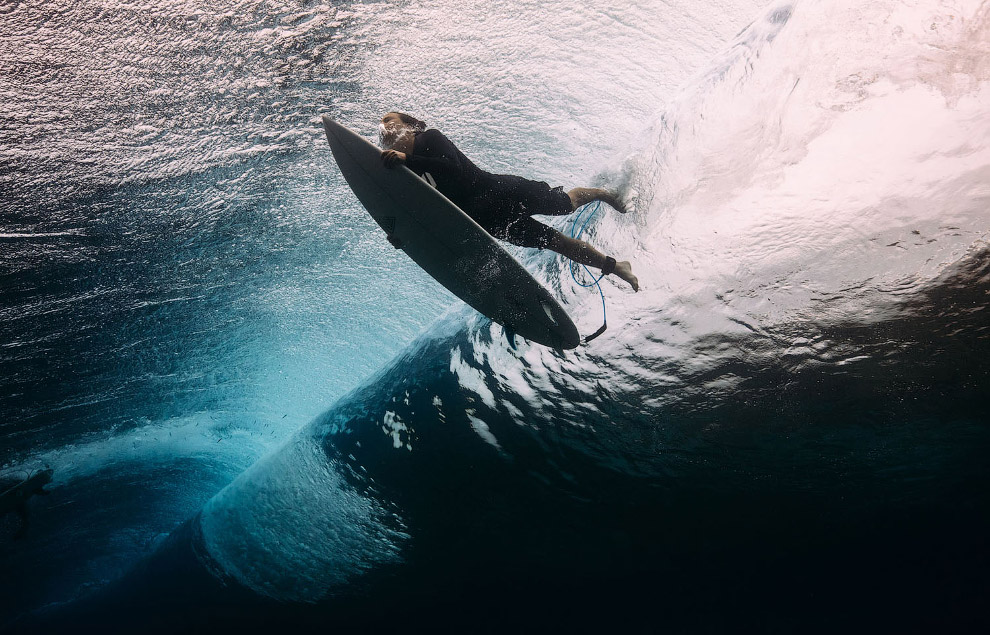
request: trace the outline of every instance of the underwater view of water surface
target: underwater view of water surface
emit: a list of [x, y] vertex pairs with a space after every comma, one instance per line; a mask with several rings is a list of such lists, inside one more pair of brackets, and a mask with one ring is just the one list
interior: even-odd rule
[[[2, 632], [522, 632], [985, 632], [990, 629], [990, 185], [990, 2], [971, 0], [649, 0], [645, 2], [186, 0], [165, 3], [13, 0], [0, 5], [0, 627]], [[332, 157], [320, 119], [325, 114], [375, 142], [381, 115], [408, 111], [443, 132], [483, 169], [562, 185], [611, 187], [629, 208], [625, 215], [603, 205], [585, 226], [583, 239], [633, 266], [640, 291], [610, 275], [601, 281], [608, 329], [588, 344], [565, 352], [516, 338], [447, 291], [391, 244], [355, 197]], [[506, 245], [588, 336], [603, 323], [603, 296], [554, 252]], [[568, 234], [574, 217], [539, 218]]]

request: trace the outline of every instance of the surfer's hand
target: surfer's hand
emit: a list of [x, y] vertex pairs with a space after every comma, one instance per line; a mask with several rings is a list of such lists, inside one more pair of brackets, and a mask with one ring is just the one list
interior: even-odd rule
[[393, 150], [387, 150], [381, 153], [381, 157], [384, 164], [387, 168], [392, 168], [397, 165], [405, 163], [407, 154]]

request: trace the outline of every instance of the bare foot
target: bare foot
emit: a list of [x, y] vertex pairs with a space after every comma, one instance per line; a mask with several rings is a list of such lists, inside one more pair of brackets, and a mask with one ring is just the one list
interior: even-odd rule
[[626, 213], [627, 209], [619, 193], [614, 191], [600, 188], [590, 188], [578, 187], [570, 190], [567, 193], [572, 205], [572, 210], [576, 210], [582, 206], [593, 201], [598, 200], [603, 202], [611, 206], [621, 213]]
[[619, 212], [624, 214], [628, 211], [619, 193], [609, 190], [603, 190], [608, 194], [601, 199]]
[[614, 274], [630, 284], [634, 291], [638, 292], [639, 288], [638, 278], [632, 273], [630, 261], [622, 261], [616, 263]]

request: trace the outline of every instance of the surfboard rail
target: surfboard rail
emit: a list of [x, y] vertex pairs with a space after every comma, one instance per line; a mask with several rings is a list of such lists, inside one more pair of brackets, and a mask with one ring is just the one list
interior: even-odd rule
[[457, 206], [405, 166], [386, 168], [381, 161], [379, 147], [325, 115], [322, 119], [332, 153], [345, 179], [361, 203], [384, 231], [389, 242], [403, 251], [433, 278], [473, 308], [509, 330], [528, 340], [557, 349], [572, 349], [580, 344], [580, 336], [575, 325], [558, 301], [514, 258], [486, 231]]

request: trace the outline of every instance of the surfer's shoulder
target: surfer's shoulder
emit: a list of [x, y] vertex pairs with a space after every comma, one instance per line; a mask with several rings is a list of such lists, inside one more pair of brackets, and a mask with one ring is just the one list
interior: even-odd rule
[[445, 154], [452, 144], [439, 130], [433, 128], [422, 131], [416, 131], [414, 139], [414, 154]]
[[416, 139], [421, 139], [425, 141], [432, 141], [441, 139], [446, 140], [446, 138], [440, 130], [433, 128], [432, 128], [421, 131], [416, 131], [415, 134]]

